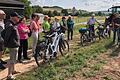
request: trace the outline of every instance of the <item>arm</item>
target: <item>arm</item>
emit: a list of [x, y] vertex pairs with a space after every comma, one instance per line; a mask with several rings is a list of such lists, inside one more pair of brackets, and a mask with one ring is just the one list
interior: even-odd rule
[[99, 24], [100, 24], [96, 19], [94, 20]]

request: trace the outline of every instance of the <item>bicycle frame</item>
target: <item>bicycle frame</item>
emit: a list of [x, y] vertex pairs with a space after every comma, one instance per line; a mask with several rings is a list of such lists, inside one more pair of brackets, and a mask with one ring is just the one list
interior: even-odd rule
[[[46, 55], [47, 58], [54, 57], [54, 56], [57, 52], [60, 38], [63, 38], [63, 33], [58, 34], [60, 33], [56, 32], [52, 33], [56, 35], [53, 37], [53, 42], [51, 43], [52, 42], [49, 43], [47, 48]], [[49, 56], [49, 49], [51, 49], [52, 52]]]

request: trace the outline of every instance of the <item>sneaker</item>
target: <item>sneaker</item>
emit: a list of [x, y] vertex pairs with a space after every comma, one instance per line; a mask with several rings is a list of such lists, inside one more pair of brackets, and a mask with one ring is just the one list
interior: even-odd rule
[[1, 62], [0, 64], [0, 69], [5, 69], [6, 67], [5, 68]]
[[7, 62], [6, 62], [1, 59], [0, 60], [2, 64], [7, 64]]
[[6, 80], [13, 80], [16, 79], [12, 76], [8, 76]]

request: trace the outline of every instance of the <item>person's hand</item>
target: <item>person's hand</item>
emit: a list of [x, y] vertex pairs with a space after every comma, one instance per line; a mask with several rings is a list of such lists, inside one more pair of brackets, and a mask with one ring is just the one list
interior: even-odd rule
[[27, 32], [30, 33], [30, 30], [28, 28]]

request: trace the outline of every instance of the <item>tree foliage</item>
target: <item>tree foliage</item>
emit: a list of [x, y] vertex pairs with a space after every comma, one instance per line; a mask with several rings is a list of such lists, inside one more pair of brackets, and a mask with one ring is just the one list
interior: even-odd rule
[[29, 18], [32, 13], [32, 7], [30, 6], [31, 2], [28, 0], [21, 0], [19, 1], [23, 2], [25, 6], [24, 15]]
[[68, 12], [67, 9], [62, 9], [61, 12], [64, 16], [68, 16]]
[[33, 11], [33, 13], [43, 13], [43, 8], [38, 5], [32, 7]]

